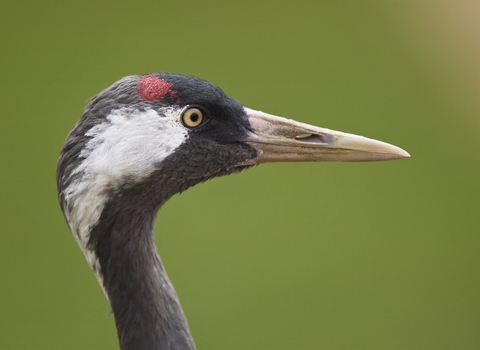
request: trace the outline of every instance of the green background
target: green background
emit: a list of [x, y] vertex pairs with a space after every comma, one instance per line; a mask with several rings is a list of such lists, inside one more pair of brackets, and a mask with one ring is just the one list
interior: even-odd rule
[[189, 74], [211, 81], [245, 106], [324, 127], [358, 134], [395, 144], [412, 153], [409, 160], [372, 163], [292, 163], [263, 165], [234, 176], [215, 179], [171, 199], [159, 214], [155, 233], [160, 254], [179, 295], [198, 349], [480, 349], [479, 249], [480, 47], [479, 1], [237, 1], [131, 1], [3, 1], [0, 6], [1, 49], [0, 206], [0, 349], [118, 349], [116, 333], [108, 302], [65, 223], [56, 198], [55, 170], [58, 154], [66, 135], [80, 116], [88, 99], [123, 76], [161, 71]]

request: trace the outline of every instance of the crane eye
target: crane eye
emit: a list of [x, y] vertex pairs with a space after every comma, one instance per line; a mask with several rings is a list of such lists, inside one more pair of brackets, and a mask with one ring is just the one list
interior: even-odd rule
[[184, 112], [184, 113], [182, 117], [182, 120], [185, 125], [192, 128], [199, 126], [202, 122], [204, 118], [202, 113], [199, 109], [195, 108], [191, 108]]

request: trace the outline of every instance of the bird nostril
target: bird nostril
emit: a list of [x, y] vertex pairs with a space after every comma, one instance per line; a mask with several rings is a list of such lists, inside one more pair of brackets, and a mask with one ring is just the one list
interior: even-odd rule
[[295, 137], [295, 140], [303, 142], [316, 143], [321, 143], [323, 144], [328, 143], [324, 135], [312, 134], [300, 134]]
[[298, 135], [294, 138], [297, 139], [301, 139], [306, 138], [312, 136], [312, 134], [301, 134], [299, 135]]

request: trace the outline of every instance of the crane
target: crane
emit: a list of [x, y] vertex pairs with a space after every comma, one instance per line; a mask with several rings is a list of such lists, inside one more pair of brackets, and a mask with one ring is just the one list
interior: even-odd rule
[[154, 73], [125, 77], [99, 93], [89, 103], [80, 119], [69, 134], [61, 151], [57, 168], [57, 181], [59, 202], [69, 227], [97, 278], [112, 308], [121, 349], [194, 350], [195, 346], [185, 316], [173, 287], [166, 273], [156, 249], [153, 232], [155, 217], [161, 206], [173, 195], [214, 177], [237, 173], [254, 165], [271, 162], [322, 161], [374, 161], [407, 158], [409, 154], [396, 146], [359, 136], [313, 126], [250, 109], [229, 97], [215, 85], [195, 77], [171, 73]]

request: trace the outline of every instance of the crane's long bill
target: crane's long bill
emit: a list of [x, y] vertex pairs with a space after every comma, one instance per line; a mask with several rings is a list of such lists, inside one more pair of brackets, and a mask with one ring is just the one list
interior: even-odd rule
[[371, 161], [390, 160], [411, 157], [406, 151], [390, 144], [356, 135], [321, 128], [246, 108], [245, 109], [252, 130], [248, 137], [242, 141], [259, 150], [259, 156], [238, 165], [250, 165], [271, 162], [323, 161]]

